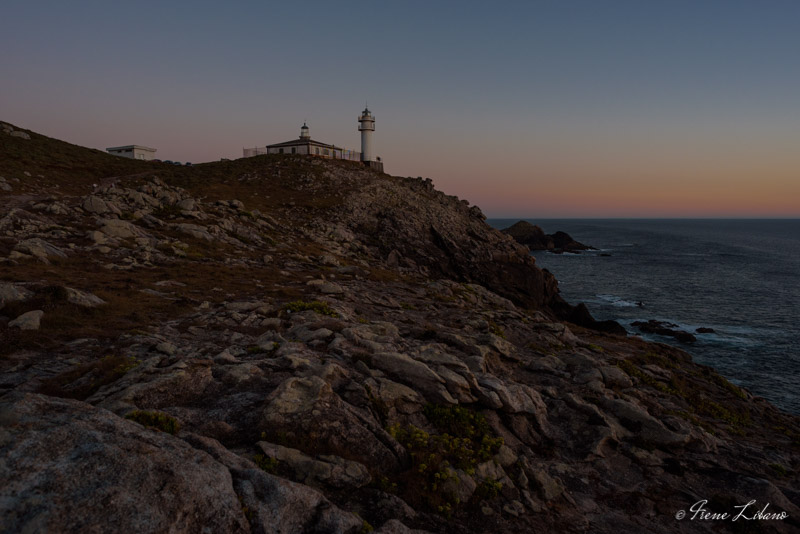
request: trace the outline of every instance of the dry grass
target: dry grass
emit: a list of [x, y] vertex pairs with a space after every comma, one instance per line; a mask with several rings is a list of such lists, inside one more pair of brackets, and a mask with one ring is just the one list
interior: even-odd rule
[[[81, 338], [115, 339], [121, 334], [146, 327], [164, 320], [171, 320], [191, 312], [203, 301], [218, 302], [240, 298], [259, 298], [296, 299], [304, 295], [306, 272], [301, 272], [290, 278], [284, 277], [276, 268], [268, 266], [246, 267], [223, 265], [215, 261], [181, 260], [170, 264], [126, 271], [104, 269], [99, 261], [83, 254], [61, 259], [50, 265], [32, 261], [4, 267], [2, 279], [9, 282], [47, 280], [47, 286], [38, 288], [33, 298], [27, 301], [8, 304], [0, 313], [10, 319], [28, 311], [39, 309], [45, 311], [39, 331], [21, 331], [0, 325], [0, 355], [23, 349], [53, 349], [72, 339]], [[84, 308], [68, 302], [62, 287], [70, 287], [93, 293], [108, 303], [96, 308]], [[174, 280], [186, 285], [163, 287], [154, 285], [163, 280]], [[168, 298], [142, 292], [145, 288], [169, 294]], [[200, 241], [189, 246], [199, 247], [207, 243]], [[214, 254], [225, 254], [215, 248]], [[254, 287], [256, 279], [262, 288]], [[211, 255], [206, 248], [202, 254]]]
[[139, 364], [135, 358], [115, 355], [110, 355], [93, 362], [77, 366], [69, 370], [44, 381], [39, 391], [47, 395], [84, 400], [93, 394], [103, 386], [114, 382]]

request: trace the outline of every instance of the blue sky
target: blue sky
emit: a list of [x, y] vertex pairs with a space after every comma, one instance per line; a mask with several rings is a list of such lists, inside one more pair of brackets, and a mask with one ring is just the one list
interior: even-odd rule
[[494, 216], [800, 216], [800, 72], [795, 63], [800, 44], [800, 3], [719, 1], [685, 2], [600, 1], [480, 2], [308, 2], [286, 5], [267, 2], [66, 2], [6, 0], [0, 22], [3, 79], [0, 94], [0, 119], [81, 145], [99, 148], [133, 143], [157, 147], [159, 158], [198, 162], [240, 156], [242, 148], [292, 139], [306, 119], [314, 138], [356, 150], [359, 146], [356, 118], [367, 100], [376, 117], [375, 147], [391, 174], [432, 177], [439, 188], [470, 200]]

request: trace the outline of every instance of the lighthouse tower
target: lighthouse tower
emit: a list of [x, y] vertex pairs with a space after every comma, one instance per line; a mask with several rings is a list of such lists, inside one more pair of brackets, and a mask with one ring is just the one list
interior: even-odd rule
[[310, 139], [310, 133], [309, 128], [304, 121], [303, 127], [302, 125], [301, 130], [300, 139]]
[[358, 120], [359, 124], [359, 130], [361, 133], [361, 162], [368, 162], [373, 161], [371, 141], [372, 134], [375, 129], [375, 118], [367, 108], [365, 108]]

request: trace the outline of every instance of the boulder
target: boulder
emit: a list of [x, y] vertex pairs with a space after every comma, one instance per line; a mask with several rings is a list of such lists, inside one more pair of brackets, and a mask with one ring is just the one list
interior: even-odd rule
[[340, 294], [344, 293], [344, 289], [340, 285], [336, 283], [323, 280], [312, 280], [306, 284], [314, 288], [321, 293], [326, 294]]
[[206, 437], [187, 433], [185, 440], [196, 448], [204, 451], [229, 469], [242, 511], [247, 515], [254, 533], [266, 533], [287, 534], [296, 532], [358, 534], [363, 526], [363, 521], [354, 514], [343, 511], [332, 503], [322, 494], [313, 488], [272, 475], [258, 468], [250, 461], [226, 449], [216, 440]]
[[213, 380], [211, 367], [198, 361], [189, 363], [178, 361], [169, 366], [159, 367], [162, 358], [168, 357], [155, 356], [146, 359], [128, 371], [124, 376], [112, 383], [101, 388], [87, 400], [118, 413], [122, 413], [134, 407], [145, 409], [158, 409], [162, 407], [184, 405], [202, 397], [203, 391]]
[[35, 310], [24, 313], [8, 323], [8, 328], [18, 328], [21, 330], [39, 330], [41, 318], [45, 313], [41, 310]]
[[611, 387], [628, 388], [633, 386], [629, 376], [617, 366], [603, 366], [598, 370], [601, 372], [603, 380], [606, 386]]
[[413, 387], [423, 395], [430, 402], [439, 403], [456, 404], [458, 403], [447, 390], [445, 386], [445, 380], [423, 363], [417, 361], [405, 354], [394, 352], [381, 352], [373, 355], [371, 362], [372, 367], [377, 368], [400, 381], [404, 382]]
[[169, 434], [155, 431], [85, 403], [33, 394], [11, 393], [0, 400], [0, 418], [3, 430], [0, 434], [0, 515], [3, 519], [3, 530], [9, 532], [103, 532], [111, 530], [122, 533], [191, 532], [251, 532], [227, 469], [206, 453]]
[[187, 198], [178, 202], [177, 206], [182, 210], [187, 211], [196, 211], [197, 204], [195, 200], [191, 198]]
[[31, 238], [19, 242], [14, 248], [15, 251], [31, 255], [49, 264], [48, 257], [66, 257], [66, 253], [57, 247], [40, 238]]
[[441, 485], [439, 491], [451, 501], [462, 502], [466, 503], [471, 498], [477, 487], [477, 484], [474, 479], [464, 471], [460, 469], [453, 469], [448, 467], [446, 470], [447, 476], [445, 480]]
[[668, 429], [658, 420], [649, 414], [646, 409], [623, 399], [602, 399], [601, 405], [604, 410], [612, 415], [624, 426], [645, 442], [657, 446], [682, 446], [689, 442], [691, 436], [688, 429], [681, 429], [679, 433]]
[[215, 237], [210, 233], [206, 227], [198, 225], [186, 223], [171, 225], [171, 227], [181, 232], [196, 238], [208, 241], [214, 241]]
[[82, 204], [82, 208], [86, 211], [97, 214], [104, 214], [109, 213], [112, 211], [109, 207], [104, 200], [99, 197], [94, 195], [90, 195]]
[[118, 219], [102, 219], [99, 221], [101, 226], [100, 231], [110, 237], [125, 239], [128, 238], [145, 237], [149, 237], [149, 234], [134, 224], [130, 222]]
[[370, 378], [365, 382], [365, 386], [369, 387], [369, 391], [377, 401], [387, 408], [387, 418], [391, 421], [396, 419], [397, 414], [408, 415], [416, 413], [421, 411], [425, 401], [423, 397], [412, 388], [385, 378]]
[[291, 444], [307, 453], [339, 455], [382, 470], [390, 470], [398, 467], [399, 463], [396, 453], [401, 448], [378, 424], [357, 413], [335, 393], [327, 382], [318, 376], [303, 377], [292, 377], [287, 379], [267, 397], [261, 416], [261, 423], [268, 436], [283, 436]]
[[367, 468], [363, 464], [332, 455], [321, 455], [317, 460], [299, 450], [261, 441], [256, 444], [268, 458], [272, 458], [288, 466], [294, 473], [294, 479], [305, 484], [318, 485], [325, 485], [337, 488], [348, 488], [353, 489], [361, 487], [367, 484], [372, 480]]
[[66, 288], [68, 301], [79, 306], [86, 307], [95, 307], [100, 305], [107, 304], [104, 300], [91, 293], [86, 292], [72, 288]]
[[501, 403], [498, 407], [509, 413], [530, 413], [542, 417], [546, 415], [546, 406], [539, 393], [526, 385], [514, 383], [505, 384], [495, 376], [487, 374], [478, 374], [476, 377], [483, 393], [483, 400], [496, 398]]
[[559, 481], [550, 476], [547, 472], [542, 469], [537, 469], [535, 468], [530, 470], [530, 480], [532, 484], [537, 490], [539, 494], [544, 501], [550, 501], [557, 498], [559, 496], [564, 492], [564, 487]]
[[8, 303], [24, 301], [33, 296], [33, 293], [25, 288], [12, 283], [0, 282], [0, 310]]

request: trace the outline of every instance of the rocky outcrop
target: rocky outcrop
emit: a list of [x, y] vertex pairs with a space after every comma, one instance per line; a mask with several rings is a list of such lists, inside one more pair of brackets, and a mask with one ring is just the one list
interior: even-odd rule
[[520, 221], [509, 227], [500, 231], [510, 236], [520, 244], [527, 246], [531, 250], [544, 250], [556, 253], [561, 253], [568, 252], [577, 253], [584, 250], [596, 250], [595, 248], [575, 241], [570, 235], [562, 231], [558, 231], [553, 234], [545, 234], [541, 228], [526, 221]]
[[8, 328], [18, 328], [21, 330], [39, 330], [41, 318], [45, 313], [41, 310], [34, 310], [22, 314], [8, 323]]
[[6, 304], [15, 302], [24, 301], [30, 298], [34, 294], [29, 290], [15, 284], [0, 282], [0, 311]]
[[208, 455], [167, 434], [156, 432], [84, 403], [41, 396], [12, 394], [0, 399], [0, 416], [4, 430], [0, 442], [2, 479], [0, 509], [4, 527], [10, 532], [57, 531], [67, 532], [106, 531], [111, 525], [119, 532], [168, 532], [187, 531], [248, 532], [250, 528], [238, 500], [229, 471]]
[[[717, 522], [677, 521], [674, 515], [707, 497], [714, 513], [753, 499], [790, 518], [756, 524], [767, 533], [797, 531], [799, 421], [731, 383], [676, 348], [619, 335], [619, 325], [594, 321], [585, 305], [571, 306], [560, 299], [554, 277], [537, 269], [528, 249], [487, 226], [478, 208], [436, 191], [429, 180], [389, 177], [354, 163], [275, 155], [190, 167], [168, 167], [89, 152], [33, 134], [28, 142], [0, 134], [0, 145], [13, 142], [21, 158], [6, 168], [0, 149], [0, 169], [14, 189], [0, 192], [0, 440], [0, 522], [7, 531], [242, 532], [569, 532], [631, 533], [712, 532], [729, 525]], [[77, 160], [94, 161], [65, 179], [51, 180], [42, 158], [71, 151]], [[44, 311], [38, 330], [20, 330], [14, 320]], [[40, 148], [29, 159], [20, 145]]]
[[342, 234], [341, 243], [349, 247], [364, 247], [379, 256], [396, 263], [403, 268], [429, 276], [476, 283], [516, 302], [537, 307], [546, 307], [556, 302], [563, 302], [558, 295], [557, 283], [550, 274], [534, 268], [534, 260], [525, 249], [485, 224], [483, 215], [476, 207], [435, 190], [430, 180], [407, 179], [368, 183], [348, 198], [339, 211], [338, 219], [348, 227], [355, 239], [349, 239], [348, 234]]
[[647, 321], [636, 321], [630, 324], [642, 332], [655, 334], [667, 337], [672, 337], [682, 343], [694, 343], [698, 339], [693, 334], [679, 329], [677, 324], [668, 322], [651, 319]]

